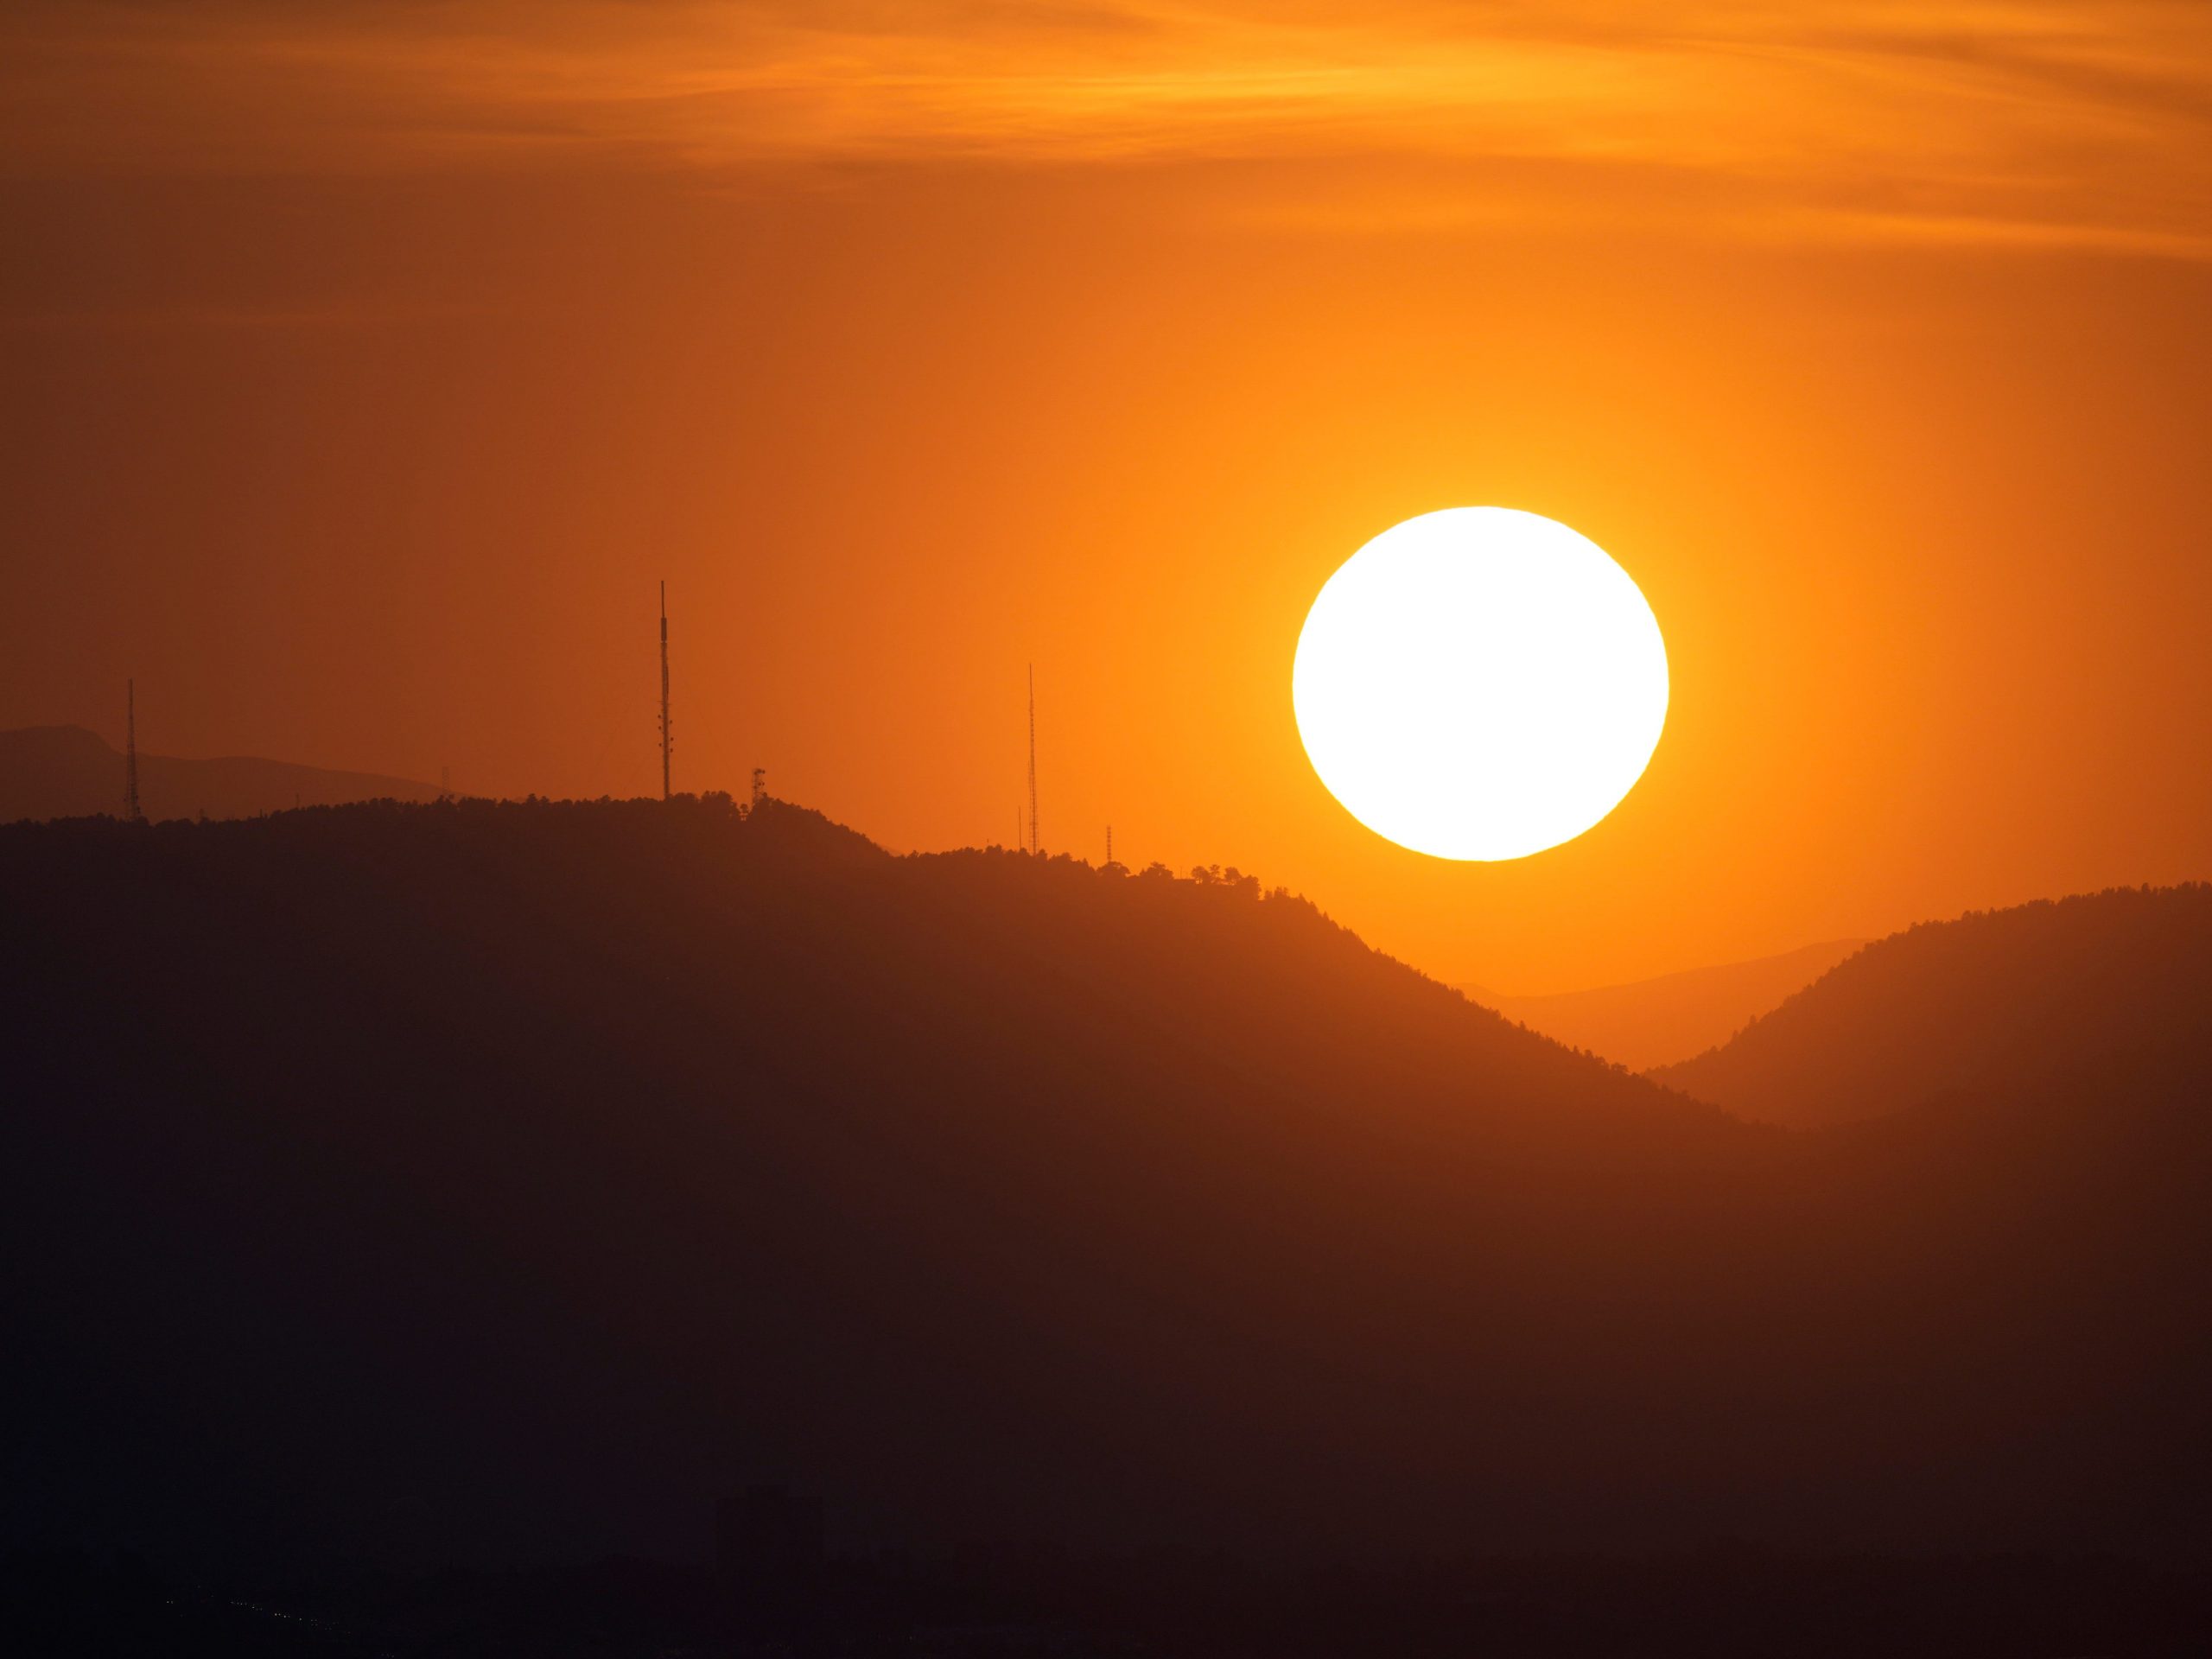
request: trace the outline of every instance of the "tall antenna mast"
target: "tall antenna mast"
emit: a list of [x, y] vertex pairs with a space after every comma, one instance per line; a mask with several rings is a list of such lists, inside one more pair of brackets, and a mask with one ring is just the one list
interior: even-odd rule
[[1028, 753], [1029, 850], [1033, 855], [1040, 852], [1038, 817], [1034, 675], [1033, 664], [1029, 666], [1028, 686], [1028, 705], [1029, 750]]
[[664, 801], [671, 798], [671, 756], [672, 746], [670, 712], [670, 674], [668, 641], [668, 624], [665, 599], [665, 582], [664, 579], [660, 583], [660, 728]]
[[1109, 823], [1106, 828], [1106, 863], [1110, 866], [1114, 862], [1112, 827]]
[[126, 778], [125, 820], [135, 823], [143, 821], [139, 792], [137, 759], [135, 738], [135, 679], [127, 680]]

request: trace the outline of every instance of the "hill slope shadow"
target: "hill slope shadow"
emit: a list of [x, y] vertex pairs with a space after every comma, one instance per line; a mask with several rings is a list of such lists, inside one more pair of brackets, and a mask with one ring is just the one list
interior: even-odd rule
[[8, 1323], [29, 1363], [11, 1368], [5, 1518], [19, 1528], [69, 1517], [236, 1559], [321, 1550], [419, 1560], [687, 1545], [711, 1497], [767, 1471], [823, 1497], [863, 1536], [950, 1546], [1022, 1538], [1086, 1548], [1181, 1542], [1281, 1554], [1757, 1536], [1818, 1541], [2125, 1539], [2168, 1531], [2204, 1459], [2203, 1135], [2198, 1116], [1983, 1098], [1837, 1141], [1748, 1125], [1529, 1034], [1375, 952], [1291, 894], [985, 851], [899, 859], [798, 808], [704, 802], [352, 806], [231, 824], [19, 826], [0, 832], [12, 1092], [0, 1190]]

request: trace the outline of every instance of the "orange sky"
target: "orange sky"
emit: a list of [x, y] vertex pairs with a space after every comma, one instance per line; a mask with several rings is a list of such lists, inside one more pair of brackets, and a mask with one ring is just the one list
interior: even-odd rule
[[[339, 3], [14, 4], [0, 16], [0, 506], [7, 524], [0, 725], [80, 721], [119, 737], [124, 676], [138, 677], [143, 743], [163, 753], [258, 753], [511, 792], [641, 792], [655, 786], [652, 583], [668, 578], [675, 615], [679, 786], [742, 788], [747, 771], [900, 849], [1010, 838], [1021, 787], [1023, 665], [1039, 664], [1045, 843], [1090, 855], [1226, 862], [1304, 891], [1377, 944], [1440, 976], [1525, 992], [1605, 982], [2085, 887], [2212, 875], [2212, 9], [2197, 4], [1739, 4], [1568, 5]], [[1507, 866], [1450, 866], [1390, 847], [1344, 817], [1304, 763], [1287, 698], [1296, 629], [1319, 582], [1367, 537], [1416, 512], [1478, 502], [1545, 512], [1599, 540], [1637, 576], [1669, 639], [1674, 709], [1646, 779], [1608, 822], [1568, 847]]]

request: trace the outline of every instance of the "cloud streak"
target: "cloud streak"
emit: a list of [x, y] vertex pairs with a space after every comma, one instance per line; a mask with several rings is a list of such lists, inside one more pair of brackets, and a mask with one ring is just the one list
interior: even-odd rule
[[[1490, 219], [1516, 199], [1486, 194], [1485, 168], [1548, 167], [1550, 195], [1526, 205], [1548, 219], [1618, 212], [1624, 175], [1659, 170], [1706, 181], [1672, 210], [1685, 222], [1851, 239], [2116, 249], [2199, 257], [2212, 251], [2212, 11], [2193, 0], [2124, 0], [2105, 4], [1658, 0], [1631, 15], [1599, 4], [1255, 3], [1122, 0], [1064, 6], [835, 0], [823, 3], [468, 0], [298, 7], [260, 0], [171, 0], [156, 6], [17, 0], [0, 30], [0, 123], [15, 175], [647, 168], [682, 174], [911, 163], [997, 166], [1356, 162], [1425, 177], [1458, 168], [1471, 200], [1381, 188], [1369, 228]], [[1306, 213], [1357, 228], [1359, 204], [1342, 197]]]

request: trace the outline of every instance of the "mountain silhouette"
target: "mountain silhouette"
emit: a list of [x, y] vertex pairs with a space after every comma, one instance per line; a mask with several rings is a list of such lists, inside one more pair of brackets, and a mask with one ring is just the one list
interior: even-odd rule
[[1639, 1072], [1687, 1059], [1721, 1042], [1858, 950], [1865, 940], [1821, 942], [1775, 956], [1681, 971], [1627, 983], [1539, 995], [1508, 995], [1471, 985], [1460, 987], [1470, 998], [1568, 1046], [1585, 1049]]
[[[1839, 1137], [1757, 1126], [1549, 1042], [1371, 950], [1303, 899], [1230, 872], [1179, 877], [988, 850], [896, 858], [803, 808], [712, 797], [661, 802], [367, 804], [223, 823], [18, 824], [0, 830], [0, 976], [10, 1061], [0, 1168], [0, 1314], [10, 1334], [0, 1524], [118, 1536], [181, 1559], [492, 1560], [623, 1550], [687, 1554], [715, 1498], [765, 1478], [815, 1495], [850, 1537], [918, 1548], [1229, 1548], [1292, 1560], [1465, 1548], [1621, 1548], [1739, 1537], [1777, 1546], [2158, 1547], [2189, 1541], [2211, 1457], [2212, 1318], [2204, 1307], [2212, 1143], [2202, 1103], [2135, 1065], [2095, 1091], [2011, 1086], [2005, 1073]], [[2202, 1008], [2202, 966], [2135, 1015], [2138, 1025]], [[2202, 908], [2191, 893], [2085, 901], [2177, 918]]]
[[[140, 753], [139, 760], [141, 808], [149, 820], [200, 817], [221, 819], [244, 817], [305, 805], [323, 805], [378, 799], [429, 802], [439, 792], [435, 787], [415, 781], [246, 757], [186, 760]], [[79, 726], [50, 726], [0, 731], [0, 823], [122, 813], [125, 791], [125, 758], [97, 734]]]
[[2148, 1091], [2202, 1099], [2212, 1088], [2212, 1026], [2204, 1017], [2212, 985], [2212, 886], [2120, 890], [1923, 924], [1868, 946], [1721, 1046], [1652, 1075], [1670, 1086], [1751, 1118], [1803, 1128], [1852, 1122], [1961, 1095], [2073, 1096], [2088, 1103], [2121, 1090], [2133, 1099]]

